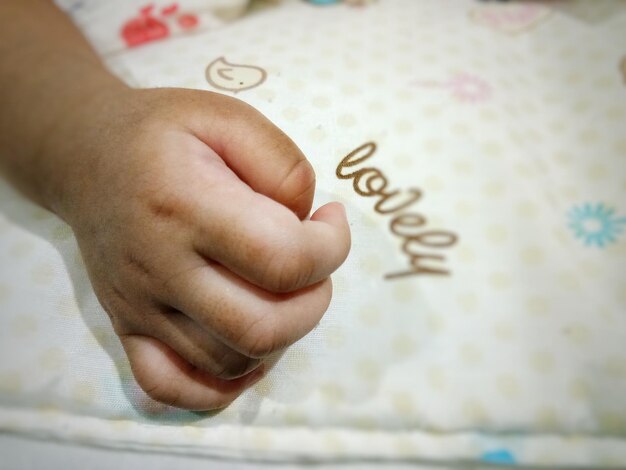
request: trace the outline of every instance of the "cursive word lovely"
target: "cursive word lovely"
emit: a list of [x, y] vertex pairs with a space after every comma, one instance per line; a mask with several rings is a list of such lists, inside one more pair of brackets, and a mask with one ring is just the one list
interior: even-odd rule
[[361, 196], [378, 198], [373, 208], [378, 214], [392, 217], [389, 223], [389, 227], [392, 233], [402, 239], [402, 251], [408, 257], [409, 265], [408, 270], [395, 272], [385, 275], [385, 279], [393, 279], [416, 275], [449, 275], [450, 271], [441, 265], [445, 262], [445, 255], [439, 254], [441, 250], [453, 246], [458, 240], [457, 235], [449, 231], [426, 229], [427, 220], [422, 214], [409, 211], [423, 195], [419, 189], [412, 188], [405, 191], [395, 190], [388, 190], [388, 180], [381, 170], [374, 167], [357, 167], [362, 164], [374, 154], [377, 148], [375, 142], [369, 142], [362, 145], [351, 152], [340, 162], [336, 170], [337, 177], [341, 179], [352, 179], [354, 191]]

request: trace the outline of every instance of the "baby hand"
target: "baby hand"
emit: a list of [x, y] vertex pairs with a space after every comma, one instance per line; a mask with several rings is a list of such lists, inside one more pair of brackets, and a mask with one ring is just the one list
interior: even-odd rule
[[178, 407], [199, 410], [222, 408], [263, 375], [263, 358], [301, 338], [317, 324], [330, 303], [331, 291], [330, 275], [346, 259], [350, 244], [349, 228], [342, 207], [337, 203], [326, 204], [305, 221], [312, 204], [315, 181], [311, 166], [293, 142], [255, 109], [236, 99], [208, 92], [176, 89], [128, 90], [108, 98], [94, 113], [77, 113], [61, 127], [77, 137], [54, 143], [67, 158], [54, 209], [73, 227], [94, 289], [121, 340], [138, 384], [154, 399]]

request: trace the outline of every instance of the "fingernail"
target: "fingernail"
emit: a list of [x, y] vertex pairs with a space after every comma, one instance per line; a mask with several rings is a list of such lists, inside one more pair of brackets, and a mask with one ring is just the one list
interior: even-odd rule
[[249, 373], [245, 378], [245, 382], [246, 386], [249, 386], [255, 383], [264, 377], [265, 373], [265, 366], [266, 365], [262, 364], [260, 366]]

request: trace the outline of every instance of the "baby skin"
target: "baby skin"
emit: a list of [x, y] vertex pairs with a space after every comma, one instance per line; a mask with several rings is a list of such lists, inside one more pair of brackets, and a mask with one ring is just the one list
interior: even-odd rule
[[208, 410], [226, 406], [265, 374], [264, 358], [303, 337], [318, 323], [331, 301], [331, 274], [346, 259], [350, 245], [350, 232], [342, 205], [330, 202], [310, 215], [315, 185], [314, 171], [296, 144], [255, 109], [234, 98], [204, 91], [177, 89], [130, 89], [107, 71], [70, 21], [47, 0], [5, 0], [0, 6], [0, 168], [5, 176], [36, 202], [54, 212], [73, 227], [93, 288], [121, 341], [138, 384], [155, 400], [185, 409]]

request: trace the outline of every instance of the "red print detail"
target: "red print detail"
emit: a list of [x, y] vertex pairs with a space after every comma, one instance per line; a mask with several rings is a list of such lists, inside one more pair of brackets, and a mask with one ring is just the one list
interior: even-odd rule
[[180, 16], [179, 16], [177, 20], [179, 25], [182, 29], [191, 29], [197, 26], [197, 25], [199, 21], [197, 16], [192, 14], [184, 14]]
[[127, 46], [131, 47], [140, 45], [149, 42], [167, 37], [169, 34], [169, 29], [167, 25], [152, 15], [154, 5], [149, 5], [140, 9], [140, 16], [132, 19], [125, 23], [122, 29], [121, 34]]
[[[176, 2], [160, 9], [155, 16], [155, 8], [154, 4], [149, 4], [141, 8], [137, 17], [131, 19], [124, 24], [121, 31], [121, 35], [127, 46], [132, 47], [160, 39], [167, 38], [170, 34], [170, 29], [165, 21], [176, 21], [181, 29], [188, 30], [196, 27], [199, 23], [199, 19], [196, 15], [184, 13], [185, 14], [178, 14], [179, 6]], [[159, 12], [162, 19], [157, 18]]]
[[178, 10], [179, 5], [177, 3], [173, 3], [172, 5], [164, 7], [161, 10], [161, 14], [164, 16], [169, 16], [175, 14]]

